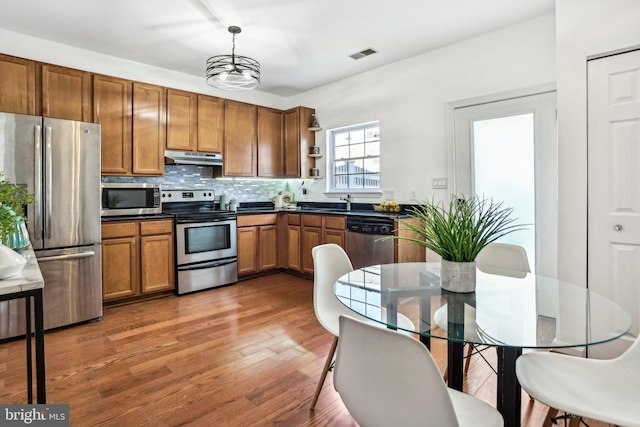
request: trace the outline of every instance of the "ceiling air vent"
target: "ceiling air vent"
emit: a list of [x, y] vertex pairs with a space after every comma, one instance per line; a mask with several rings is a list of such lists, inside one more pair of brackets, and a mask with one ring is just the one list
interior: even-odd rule
[[357, 60], [373, 54], [378, 52], [370, 48], [369, 48], [359, 52], [351, 55], [349, 56], [355, 60]]

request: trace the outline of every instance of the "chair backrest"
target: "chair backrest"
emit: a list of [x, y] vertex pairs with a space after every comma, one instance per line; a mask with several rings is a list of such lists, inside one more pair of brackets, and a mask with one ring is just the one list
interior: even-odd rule
[[338, 332], [337, 316], [346, 310], [333, 294], [333, 286], [337, 279], [353, 270], [351, 262], [345, 251], [339, 246], [335, 244], [324, 244], [312, 248], [312, 254], [314, 266], [314, 291], [313, 296], [314, 308], [316, 316], [323, 327], [333, 334], [337, 336]]
[[492, 242], [482, 249], [476, 258], [476, 264], [480, 270], [490, 272], [494, 269], [501, 270], [507, 270], [519, 272], [525, 274], [531, 272], [526, 251], [523, 247], [511, 244]]
[[427, 349], [421, 342], [410, 337], [385, 328], [380, 328], [346, 316], [339, 316], [339, 341], [334, 372], [334, 386], [340, 395], [345, 405], [358, 424], [369, 427], [406, 426], [459, 426], [452, 402], [439, 370], [433, 358]]

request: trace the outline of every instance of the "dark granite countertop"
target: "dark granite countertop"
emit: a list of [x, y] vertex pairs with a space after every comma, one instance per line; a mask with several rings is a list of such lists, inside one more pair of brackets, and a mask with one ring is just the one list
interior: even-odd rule
[[275, 208], [271, 202], [249, 202], [245, 203], [241, 203], [237, 211], [238, 215], [249, 214], [255, 214], [285, 212], [289, 213], [342, 215], [349, 216], [359, 216], [389, 218], [395, 219], [400, 218], [405, 218], [409, 216], [408, 208], [413, 207], [410, 205], [401, 205], [401, 212], [397, 213], [393, 212], [377, 212], [373, 210], [373, 204], [369, 203], [352, 203], [351, 210], [347, 212], [345, 203], [313, 202], [298, 202], [295, 209], [289, 207], [281, 208]]

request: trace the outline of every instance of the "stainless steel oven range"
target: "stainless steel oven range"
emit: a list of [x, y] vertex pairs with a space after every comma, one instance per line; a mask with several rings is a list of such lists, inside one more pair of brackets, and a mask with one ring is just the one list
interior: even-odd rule
[[175, 228], [177, 276], [175, 293], [179, 295], [237, 282], [237, 251], [236, 212], [215, 209], [215, 194], [213, 190], [162, 190], [163, 212], [175, 216]]

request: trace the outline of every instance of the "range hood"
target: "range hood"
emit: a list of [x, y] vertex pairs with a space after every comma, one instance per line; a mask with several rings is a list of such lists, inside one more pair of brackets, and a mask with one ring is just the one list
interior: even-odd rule
[[164, 154], [165, 158], [165, 164], [184, 164], [206, 166], [222, 166], [222, 155], [220, 154], [209, 153], [187, 152], [181, 151], [165, 150]]

